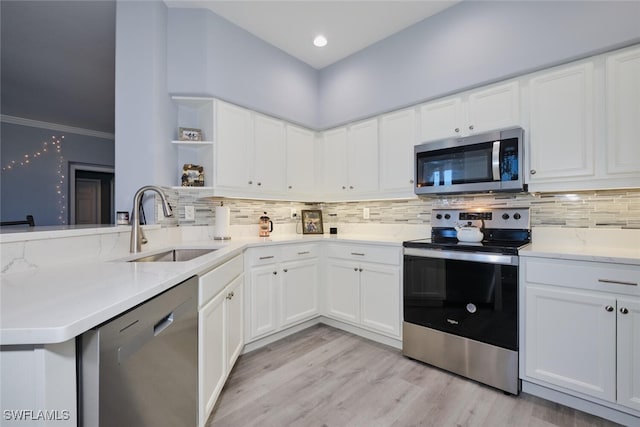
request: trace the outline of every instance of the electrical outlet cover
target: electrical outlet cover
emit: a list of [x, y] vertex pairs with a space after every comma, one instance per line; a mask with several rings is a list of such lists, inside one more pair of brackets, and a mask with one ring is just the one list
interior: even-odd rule
[[190, 221], [196, 220], [195, 219], [195, 211], [194, 206], [185, 206], [185, 220]]

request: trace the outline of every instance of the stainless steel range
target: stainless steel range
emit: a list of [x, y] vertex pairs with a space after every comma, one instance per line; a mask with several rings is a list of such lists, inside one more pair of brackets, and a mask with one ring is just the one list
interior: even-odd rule
[[467, 210], [445, 209], [433, 209], [431, 219], [432, 229], [431, 238], [404, 242], [404, 290], [403, 355], [416, 359], [514, 394], [519, 394], [518, 365], [518, 251], [530, 242], [531, 234], [528, 208], [493, 208]]

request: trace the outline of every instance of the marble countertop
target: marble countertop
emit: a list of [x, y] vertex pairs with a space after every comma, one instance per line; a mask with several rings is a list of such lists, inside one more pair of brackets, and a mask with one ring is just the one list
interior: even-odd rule
[[146, 255], [177, 247], [194, 248], [216, 248], [216, 251], [185, 262], [159, 263], [135, 263], [126, 261], [140, 256], [140, 254], [123, 256], [110, 260], [96, 260], [53, 266], [22, 272], [3, 274], [0, 296], [0, 345], [30, 344], [45, 344], [63, 342], [76, 336], [159, 294], [194, 275], [208, 270], [242, 253], [245, 248], [267, 245], [319, 241], [386, 244], [401, 247], [399, 238], [364, 235], [335, 236], [283, 235], [271, 238], [241, 238], [228, 241], [195, 241], [142, 252]]

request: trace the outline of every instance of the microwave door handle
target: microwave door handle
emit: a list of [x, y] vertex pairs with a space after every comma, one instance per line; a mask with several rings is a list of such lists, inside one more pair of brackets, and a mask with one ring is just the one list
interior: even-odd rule
[[500, 141], [493, 141], [492, 158], [492, 172], [494, 181], [500, 181]]

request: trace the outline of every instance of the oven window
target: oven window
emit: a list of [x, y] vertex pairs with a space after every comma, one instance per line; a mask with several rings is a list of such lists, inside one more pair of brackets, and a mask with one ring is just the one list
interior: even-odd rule
[[404, 256], [404, 321], [513, 350], [517, 350], [517, 267], [476, 262], [409, 256]]

